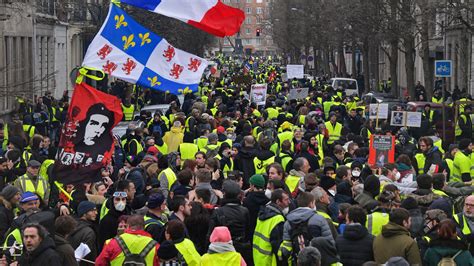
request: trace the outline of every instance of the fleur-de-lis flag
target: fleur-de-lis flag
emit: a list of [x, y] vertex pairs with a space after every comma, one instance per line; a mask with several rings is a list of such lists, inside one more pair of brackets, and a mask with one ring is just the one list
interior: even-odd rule
[[204, 70], [209, 63], [204, 59], [173, 47], [166, 40], [147, 29], [134, 20], [124, 11], [112, 3], [107, 18], [99, 32], [89, 46], [82, 65], [99, 69], [110, 75], [141, 86], [163, 91], [168, 91], [174, 94], [182, 94], [184, 88], [188, 88], [185, 92], [196, 91]]

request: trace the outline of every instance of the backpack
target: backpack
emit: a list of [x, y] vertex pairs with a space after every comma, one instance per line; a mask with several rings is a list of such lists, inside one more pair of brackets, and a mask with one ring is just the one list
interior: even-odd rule
[[439, 262], [437, 265], [440, 266], [455, 266], [458, 264], [455, 262], [455, 258], [464, 250], [460, 250], [452, 257], [443, 257]]
[[314, 214], [307, 220], [299, 223], [294, 223], [290, 222], [291, 228], [291, 234], [290, 234], [292, 245], [292, 251], [291, 255], [294, 261], [295, 260], [296, 260], [298, 253], [304, 248], [308, 246], [313, 237], [309, 231], [308, 224], [308, 222]]
[[125, 257], [125, 259], [122, 265], [135, 266], [146, 266], [146, 263], [145, 258], [150, 251], [154, 248], [157, 243], [156, 241], [152, 240], [151, 240], [139, 254], [132, 254], [128, 248], [126, 244], [120, 236], [115, 237], [115, 238], [121, 249], [124, 253]]

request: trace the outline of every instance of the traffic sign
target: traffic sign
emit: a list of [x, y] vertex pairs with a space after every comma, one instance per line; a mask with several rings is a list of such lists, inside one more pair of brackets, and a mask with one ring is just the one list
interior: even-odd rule
[[451, 77], [452, 75], [452, 60], [436, 60], [435, 63], [435, 77]]

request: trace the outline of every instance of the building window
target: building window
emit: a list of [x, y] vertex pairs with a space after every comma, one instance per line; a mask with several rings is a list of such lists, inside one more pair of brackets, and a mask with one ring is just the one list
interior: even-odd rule
[[262, 39], [258, 38], [257, 37], [256, 42], [257, 45], [261, 45], [262, 43]]
[[262, 17], [258, 16], [257, 17], [256, 19], [257, 23], [262, 23], [263, 20]]
[[252, 18], [251, 17], [247, 17], [246, 20], [246, 22], [244, 23], [248, 24], [252, 24]]
[[246, 14], [252, 14], [252, 8], [251, 7], [247, 7], [246, 10]]
[[250, 34], [251, 32], [249, 28], [246, 28], [246, 34]]
[[263, 13], [263, 9], [261, 7], [257, 7], [256, 9], [256, 13], [258, 14], [262, 14]]
[[246, 3], [250, 3], [248, 4], [252, 3], [252, 0], [246, 0]]

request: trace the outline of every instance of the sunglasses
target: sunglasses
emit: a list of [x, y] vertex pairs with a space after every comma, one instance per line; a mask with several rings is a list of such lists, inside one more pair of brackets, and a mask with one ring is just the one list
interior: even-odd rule
[[127, 197], [127, 193], [126, 192], [122, 192], [116, 191], [118, 192], [114, 192], [113, 197], [120, 197], [125, 198]]

